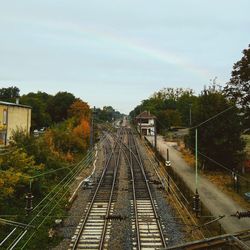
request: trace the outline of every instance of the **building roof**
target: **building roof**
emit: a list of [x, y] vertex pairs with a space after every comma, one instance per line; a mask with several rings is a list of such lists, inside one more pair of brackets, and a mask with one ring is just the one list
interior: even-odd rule
[[0, 105], [12, 106], [25, 108], [32, 109], [32, 107], [31, 106], [19, 104], [13, 103], [8, 102], [0, 101]]
[[136, 115], [136, 119], [156, 119], [156, 116], [155, 116], [149, 113], [151, 112], [148, 111], [144, 111], [141, 113], [137, 116]]

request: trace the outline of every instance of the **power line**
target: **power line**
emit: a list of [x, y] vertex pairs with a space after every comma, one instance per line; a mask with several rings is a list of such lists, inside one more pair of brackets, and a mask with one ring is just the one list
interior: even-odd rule
[[[29, 225], [39, 216], [40, 218], [40, 213], [49, 205], [60, 191], [65, 189], [65, 187], [69, 185], [69, 184], [75, 177], [84, 167], [85, 166], [91, 162], [91, 159], [93, 151], [92, 149], [88, 154], [88, 157], [83, 160], [78, 164], [75, 167], [75, 168], [80, 165], [85, 161], [85, 162], [78, 170], [77, 168], [74, 174], [67, 180], [68, 175], [63, 178], [60, 183], [58, 183], [56, 187], [37, 205], [34, 210], [42, 204], [42, 202], [46, 200], [52, 192], [53, 191], [65, 180], [66, 180], [66, 182], [50, 199], [36, 215], [30, 222], [28, 225]], [[21, 233], [18, 237], [14, 240], [9, 248], [15, 246], [15, 244], [25, 235]], [[56, 206], [58, 205], [60, 200], [67, 194], [68, 190], [66, 190], [57, 203]], [[101, 140], [97, 143], [100, 144], [104, 139], [105, 141], [106, 136], [103, 136], [102, 140]], [[44, 222], [46, 220], [47, 216], [46, 217], [39, 226], [41, 226]], [[55, 207], [54, 205], [53, 210]], [[30, 237], [29, 241], [31, 239]], [[34, 235], [33, 233], [32, 235]]]
[[[39, 229], [50, 215], [53, 211], [58, 205], [63, 198], [64, 198], [67, 193], [67, 189], [64, 193], [52, 208], [50, 211], [44, 218], [37, 228], [38, 229]], [[37, 232], [36, 230], [28, 239], [22, 247], [21, 249], [24, 249], [28, 243]], [[103, 141], [105, 139], [104, 137]]]
[[230, 107], [220, 112], [206, 120], [197, 125], [190, 128], [189, 127], [190, 130], [193, 129], [197, 128], [210, 121], [211, 120], [215, 119], [217, 117], [233, 108], [234, 108], [234, 106], [230, 106]]
[[[222, 164], [208, 156], [204, 154], [199, 151], [198, 152], [198, 153], [209, 160], [228, 171], [232, 172], [232, 170]], [[249, 180], [243, 176], [239, 174], [237, 174], [238, 176], [246, 181], [250, 182], [250, 180]], [[190, 148], [194, 149], [193, 147]]]

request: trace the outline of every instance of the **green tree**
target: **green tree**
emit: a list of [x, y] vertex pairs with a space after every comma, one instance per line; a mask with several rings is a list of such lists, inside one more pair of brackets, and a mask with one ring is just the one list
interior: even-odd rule
[[185, 89], [179, 88], [176, 89], [172, 88], [164, 88], [159, 91], [154, 93], [151, 97], [147, 99], [142, 101], [141, 105], [137, 106], [134, 110], [129, 113], [133, 120], [139, 113], [145, 110], [149, 111], [157, 117], [157, 129], [161, 132], [167, 128], [171, 126], [178, 126], [182, 125], [187, 127], [189, 124], [190, 105], [194, 105], [197, 97], [194, 95], [193, 90], [189, 89]]
[[[191, 111], [191, 116], [192, 118], [192, 111], [193, 107], [195, 107], [197, 99], [197, 95], [196, 97], [191, 91], [190, 93], [186, 92], [179, 97], [176, 106], [178, 107], [176, 107], [180, 114], [181, 118], [181, 125], [188, 127], [190, 126], [190, 109]], [[192, 123], [192, 119], [191, 118], [191, 123]]]
[[123, 116], [120, 112], [115, 110], [112, 106], [104, 106], [102, 109], [98, 108], [95, 109], [95, 119], [101, 121], [107, 121], [111, 122], [114, 119], [119, 119]]
[[0, 101], [13, 102], [15, 102], [15, 99], [20, 96], [20, 91], [18, 87], [13, 86], [11, 87], [5, 88], [1, 88], [0, 91]]
[[0, 176], [0, 199], [2, 203], [4, 199], [10, 199], [16, 196], [16, 197], [23, 196], [24, 191], [28, 187], [29, 181], [29, 177], [34, 176], [37, 172], [42, 170], [45, 166], [42, 164], [36, 164], [33, 157], [28, 155], [23, 149], [18, 148], [11, 153], [1, 157], [0, 162], [1, 169]]
[[26, 95], [23, 95], [20, 100], [21, 103], [24, 104], [28, 105], [32, 107], [31, 125], [31, 129], [38, 129], [43, 127], [47, 127], [51, 125], [52, 120], [49, 113], [46, 111], [47, 107], [47, 101], [49, 98], [47, 100], [43, 98], [40, 94], [41, 92], [40, 93], [38, 92], [37, 94], [33, 93], [30, 93]]
[[[232, 169], [237, 167], [242, 162], [244, 155], [243, 150], [245, 145], [243, 140], [241, 138], [241, 134], [242, 128], [239, 115], [237, 108], [234, 108], [229, 111], [216, 118], [211, 121], [206, 123], [198, 128], [198, 149], [201, 153], [226, 166]], [[198, 97], [197, 102], [193, 109], [193, 125], [195, 126], [232, 106], [232, 103], [227, 100], [224, 94], [212, 87], [208, 89], [203, 90], [200, 96]], [[203, 167], [212, 168], [219, 167], [203, 156], [199, 155]], [[194, 152], [194, 146], [195, 138], [194, 129], [191, 129], [189, 136], [189, 145]]]
[[73, 103], [76, 99], [74, 95], [70, 93], [66, 92], [58, 92], [49, 102], [47, 108], [47, 110], [51, 117], [53, 122], [60, 122], [66, 120], [68, 117], [68, 110]]
[[250, 44], [248, 48], [243, 50], [243, 57], [238, 61], [234, 64], [233, 69], [231, 74], [232, 76], [230, 80], [227, 84], [224, 90], [224, 91], [229, 98], [238, 104], [239, 104], [243, 111], [245, 115], [245, 119], [244, 123], [247, 128], [249, 128], [250, 126]]

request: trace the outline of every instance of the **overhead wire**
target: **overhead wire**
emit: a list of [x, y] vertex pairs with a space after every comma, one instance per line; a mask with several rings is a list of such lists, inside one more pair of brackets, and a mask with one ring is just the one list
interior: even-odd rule
[[[89, 151], [89, 155], [87, 159], [83, 158], [85, 159], [80, 163], [78, 163], [76, 167], [82, 164], [84, 160], [87, 160], [83, 166], [77, 170], [76, 171], [73, 175], [74, 176], [69, 177], [69, 178], [60, 190], [59, 190], [50, 198], [49, 202], [44, 205], [44, 206], [38, 213], [31, 221], [29, 224], [30, 225], [35, 219], [35, 218], [39, 216], [40, 218], [40, 213], [46, 208], [49, 203], [51, 203], [53, 198], [63, 189], [75, 178], [76, 175], [80, 173], [86, 164], [87, 163], [88, 165], [91, 161], [91, 154], [93, 150], [91, 151]], [[61, 182], [65, 180], [65, 179], [68, 175], [59, 183], [58, 183], [56, 187], [47, 195], [46, 196], [34, 209], [34, 210], [38, 208], [49, 196], [59, 185], [60, 187]], [[19, 235], [13, 242], [12, 240], [12, 245], [7, 249], [11, 249], [11, 246], [15, 245], [15, 242], [18, 241], [19, 241], [20, 237], [21, 237], [25, 236], [22, 234], [21, 236]], [[97, 143], [100, 144], [104, 139], [105, 141], [105, 136], [103, 136], [102, 140], [101, 140]], [[63, 197], [67, 194], [68, 190], [66, 190], [63, 196], [61, 197]], [[58, 199], [61, 201], [62, 198]]]
[[[60, 202], [65, 196], [67, 193], [68, 192], [64, 192], [64, 194], [62, 194], [60, 198], [52, 208], [50, 211], [44, 218], [37, 228], [38, 229], [40, 228], [49, 216], [57, 206]], [[36, 231], [28, 238], [28, 239], [22, 247], [21, 249], [24, 249], [29, 242], [33, 237], [35, 235]], [[113, 152], [112, 150], [111, 154]]]

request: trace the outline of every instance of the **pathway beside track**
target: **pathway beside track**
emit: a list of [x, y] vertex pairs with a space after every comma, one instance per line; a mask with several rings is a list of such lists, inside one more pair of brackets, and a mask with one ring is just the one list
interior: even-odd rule
[[[236, 203], [227, 195], [218, 189], [216, 186], [203, 176], [199, 176], [199, 185], [198, 189], [202, 203], [209, 209], [213, 216], [226, 215], [226, 217], [220, 221], [221, 224], [226, 233], [233, 233], [238, 232], [244, 230], [248, 230], [250, 227], [250, 223], [249, 218], [241, 219], [240, 220], [235, 217], [229, 216], [236, 213], [236, 211], [244, 211], [244, 209]], [[185, 182], [190, 189], [195, 193], [195, 173], [194, 169], [189, 166], [184, 160], [180, 152], [173, 147], [173, 143], [169, 143], [164, 140], [162, 136], [157, 136], [158, 149], [162, 154], [165, 159], [167, 159], [167, 149], [169, 149], [169, 153], [172, 166], [174, 170]], [[153, 143], [153, 139], [151, 136], [146, 138]]]

